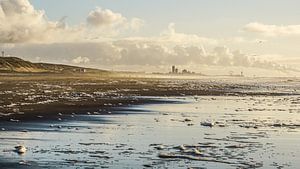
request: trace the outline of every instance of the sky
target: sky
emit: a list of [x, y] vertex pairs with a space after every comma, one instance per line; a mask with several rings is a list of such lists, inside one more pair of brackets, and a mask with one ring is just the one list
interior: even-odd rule
[[139, 71], [149, 71], [168, 72], [171, 65], [177, 65], [181, 68], [191, 69], [192, 71], [214, 73], [219, 74], [231, 71], [247, 71], [254, 75], [262, 72], [270, 74], [274, 72], [288, 76], [299, 72], [297, 68], [300, 67], [300, 47], [300, 25], [299, 21], [300, 13], [298, 9], [300, 2], [296, 0], [283, 1], [279, 0], [174, 0], [90, 0], [0, 0], [0, 49], [5, 50], [8, 55], [18, 56], [31, 61], [69, 64], [96, 68]]

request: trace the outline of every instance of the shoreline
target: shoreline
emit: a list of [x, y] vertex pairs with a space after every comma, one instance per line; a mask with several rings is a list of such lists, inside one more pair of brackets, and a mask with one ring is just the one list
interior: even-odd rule
[[196, 80], [178, 79], [158, 79], [138, 78], [94, 77], [71, 76], [65, 78], [49, 75], [53, 78], [38, 76], [38, 79], [30, 79], [33, 77], [21, 77], [17, 78], [11, 77], [6, 79], [0, 78], [0, 121], [39, 121], [44, 120], [59, 119], [59, 114], [69, 115], [76, 114], [108, 114], [113, 109], [119, 107], [125, 107], [144, 104], [155, 103], [160, 103], [162, 102], [154, 99], [149, 99], [149, 97], [194, 96], [235, 96], [239, 97], [250, 96], [295, 96], [300, 95], [300, 85], [295, 85], [299, 81], [293, 81], [278, 79], [265, 80], [261, 81], [240, 79], [233, 82], [229, 79], [200, 79]]
[[[3, 159], [0, 164], [4, 166], [15, 168], [28, 168], [32, 167], [41, 168], [45, 166], [52, 168], [68, 168], [81, 166], [99, 168], [103, 166], [110, 168], [121, 168], [125, 165], [143, 167], [143, 165], [152, 166], [168, 166], [172, 168], [180, 168], [178, 162], [183, 163], [188, 162], [189, 166], [195, 166], [204, 165], [208, 168], [258, 168], [264, 166], [273, 166], [272, 161], [278, 162], [278, 158], [268, 162], [268, 157], [274, 151], [293, 152], [292, 147], [298, 143], [293, 136], [299, 135], [299, 122], [293, 117], [298, 115], [297, 111], [290, 113], [289, 108], [299, 96], [265, 97], [211, 96], [183, 96], [179, 97], [145, 97], [156, 101], [152, 106], [150, 102], [136, 106], [130, 106], [115, 107], [111, 114], [77, 114], [73, 117], [64, 114], [60, 115], [61, 121], [57, 120], [19, 122], [17, 126], [15, 122], [2, 122], [1, 124], [7, 128], [1, 136]], [[13, 152], [13, 147], [20, 144], [28, 147], [28, 152], [22, 156]], [[282, 138], [288, 138], [291, 145], [287, 150], [283, 150], [278, 134], [282, 134]], [[259, 153], [267, 153], [263, 160], [256, 155]], [[210, 127], [205, 124], [211, 119], [214, 123]], [[271, 103], [275, 104], [264, 110], [265, 105]], [[289, 157], [293, 159], [298, 158], [291, 153]], [[293, 161], [293, 166], [297, 166], [297, 161]], [[283, 165], [282, 159], [277, 166]], [[258, 105], [262, 109], [255, 109]], [[263, 117], [261, 113], [267, 113]], [[103, 163], [99, 164], [99, 158]], [[175, 159], [177, 163], [172, 163]]]

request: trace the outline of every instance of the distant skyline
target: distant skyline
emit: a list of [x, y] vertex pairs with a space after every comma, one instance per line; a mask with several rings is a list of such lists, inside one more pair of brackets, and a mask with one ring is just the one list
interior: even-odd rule
[[177, 65], [201, 71], [211, 70], [213, 66], [222, 71], [224, 66], [227, 70], [242, 69], [253, 69], [276, 70], [284, 73], [300, 66], [300, 49], [298, 45], [300, 41], [300, 13], [299, 9], [300, 1], [292, 0], [288, 1], [276, 0], [248, 0], [244, 1], [236, 0], [165, 0], [161, 1], [155, 0], [150, 1], [144, 0], [42, 0], [0, 0], [0, 48], [11, 54], [35, 61], [40, 61], [78, 65], [100, 68], [125, 69], [138, 69], [142, 67], [147, 71], [157, 70], [162, 71], [167, 71], [171, 65]]

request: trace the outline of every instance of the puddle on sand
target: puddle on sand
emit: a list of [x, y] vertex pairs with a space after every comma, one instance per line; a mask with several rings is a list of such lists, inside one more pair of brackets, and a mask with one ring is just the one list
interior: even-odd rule
[[[172, 100], [181, 101], [181, 103], [171, 104], [148, 105], [133, 107], [132, 111], [128, 109], [107, 115], [97, 115], [75, 116], [72, 121], [62, 117], [62, 121], [43, 123], [18, 123], [17, 127], [14, 122], [0, 124], [0, 128], [5, 128], [0, 133], [0, 164], [8, 167], [12, 166], [22, 168], [30, 167], [43, 168], [145, 168], [198, 168], [297, 168], [300, 164], [298, 158], [300, 154], [300, 145], [298, 144], [300, 136], [300, 98], [296, 96], [260, 97], [227, 97], [223, 96], [217, 97], [200, 97], [160, 98]], [[17, 155], [13, 150], [16, 145], [25, 145], [28, 150], [24, 155]]]

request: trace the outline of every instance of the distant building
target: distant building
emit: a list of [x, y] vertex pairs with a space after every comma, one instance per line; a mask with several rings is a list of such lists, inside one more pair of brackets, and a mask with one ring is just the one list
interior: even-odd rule
[[5, 53], [6, 52], [2, 51], [2, 57], [5, 57]]
[[171, 72], [168, 73], [173, 74], [195, 74], [195, 72], [192, 72], [186, 69], [183, 69], [181, 72], [176, 66], [172, 66], [172, 68]]
[[186, 69], [183, 69], [182, 72], [182, 74], [195, 74], [195, 72], [192, 72]]
[[178, 74], [179, 72], [178, 68], [176, 68], [176, 65], [175, 67], [173, 64], [172, 69], [170, 73], [173, 74]]
[[84, 68], [77, 68], [72, 70], [74, 71], [72, 72], [85, 73], [88, 71]]
[[182, 74], [186, 74], [190, 72], [189, 71], [185, 69], [183, 69], [182, 72]]
[[234, 74], [233, 70], [232, 72], [231, 70], [229, 73], [229, 76], [240, 77], [244, 77], [244, 72], [242, 71], [241, 70], [240, 74]]
[[175, 70], [176, 68], [173, 64], [171, 73], [175, 73]]

